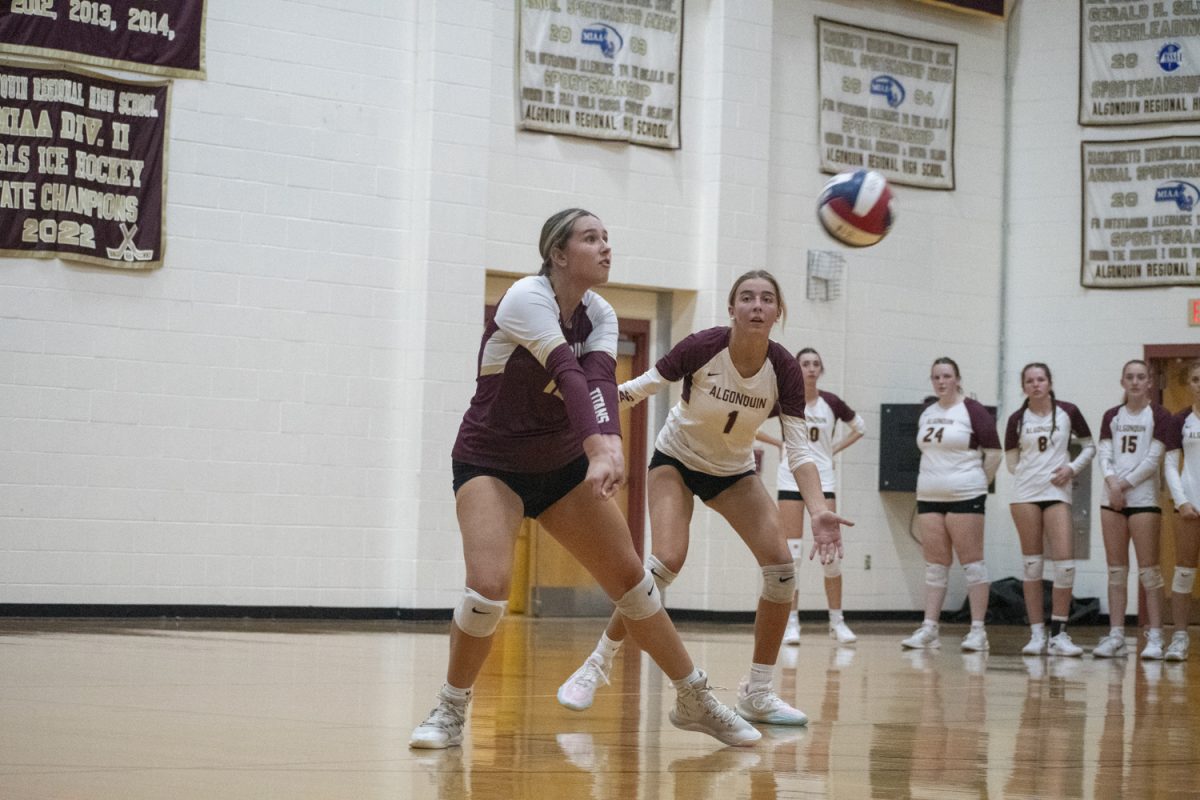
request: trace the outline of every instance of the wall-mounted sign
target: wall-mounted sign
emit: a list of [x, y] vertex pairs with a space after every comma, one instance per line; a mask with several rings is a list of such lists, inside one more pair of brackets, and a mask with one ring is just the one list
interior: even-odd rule
[[0, 5], [0, 54], [30, 55], [72, 62], [182, 78], [204, 78], [204, 0], [11, 0]]
[[1083, 223], [1082, 285], [1095, 288], [1138, 288], [1169, 285], [1200, 285], [1200, 137], [1169, 137], [1128, 141], [1082, 141]]
[[1174, 122], [1200, 119], [1200, 3], [1195, 0], [1081, 0], [1079, 123], [1086, 125], [1115, 125]]
[[589, 0], [520, 0], [518, 63], [518, 123], [520, 128], [670, 148], [680, 147], [679, 114], [683, 0], [657, 0], [638, 4]]
[[818, 56], [820, 99], [819, 132], [822, 171], [835, 172], [864, 168], [878, 171], [894, 183], [936, 189], [954, 189], [953, 155], [957, 45], [920, 39], [818, 19]]
[[106, 266], [139, 269], [161, 266], [163, 254], [163, 211], [166, 173], [164, 147], [170, 86], [164, 82], [123, 82], [74, 69], [46, 69], [0, 61], [0, 255], [27, 257], [58, 257]]

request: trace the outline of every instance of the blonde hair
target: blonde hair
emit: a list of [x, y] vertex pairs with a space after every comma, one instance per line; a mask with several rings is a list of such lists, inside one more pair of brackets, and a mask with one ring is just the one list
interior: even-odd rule
[[574, 223], [583, 216], [596, 216], [583, 208], [568, 208], [556, 213], [547, 219], [543, 225], [539, 239], [539, 252], [543, 260], [539, 275], [549, 275], [551, 270], [551, 253], [556, 248], [561, 249], [565, 246], [573, 231]]

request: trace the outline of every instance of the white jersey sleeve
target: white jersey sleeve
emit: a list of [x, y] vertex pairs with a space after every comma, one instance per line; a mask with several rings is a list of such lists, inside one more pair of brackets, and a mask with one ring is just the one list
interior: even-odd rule
[[1200, 511], [1200, 418], [1190, 407], [1173, 417], [1166, 445], [1167, 450], [1164, 468], [1164, 474], [1176, 509], [1189, 502]]

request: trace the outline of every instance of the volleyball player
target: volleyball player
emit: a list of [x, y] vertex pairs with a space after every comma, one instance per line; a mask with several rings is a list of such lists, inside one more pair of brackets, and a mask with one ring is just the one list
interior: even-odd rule
[[1176, 563], [1172, 585], [1172, 618], [1174, 633], [1164, 655], [1166, 661], [1187, 661], [1190, 642], [1188, 629], [1200, 542], [1200, 361], [1193, 361], [1187, 370], [1187, 385], [1192, 395], [1192, 404], [1173, 417], [1168, 433], [1164, 473], [1177, 514], [1175, 529]]
[[[738, 277], [728, 296], [730, 324], [689, 335], [644, 374], [620, 386], [622, 402], [637, 403], [678, 380], [683, 383], [681, 400], [672, 409], [657, 439], [648, 474], [648, 498], [652, 535], [652, 553], [646, 562], [661, 592], [676, 578], [687, 556], [695, 496], [724, 517], [744, 541], [761, 568], [763, 580], [756, 612], [754, 647], [749, 676], [740, 684], [737, 711], [747, 720], [769, 724], [804, 725], [808, 717], [782, 700], [772, 689], [773, 673], [794, 590], [795, 566], [778, 521], [778, 511], [755, 471], [753, 448], [756, 432], [778, 403], [788, 460], [812, 518], [816, 553], [824, 564], [842, 556], [839, 524], [847, 522], [826, 507], [806, 425], [804, 383], [794, 357], [768, 336], [786, 309], [777, 280], [765, 271], [755, 270]], [[559, 703], [576, 711], [589, 708], [599, 683], [607, 683], [613, 660], [628, 627], [620, 615], [614, 615], [592, 654], [558, 690]]]
[[[805, 413], [812, 453], [820, 475], [822, 488], [828, 507], [836, 511], [834, 456], [855, 443], [865, 435], [866, 427], [862, 418], [835, 394], [818, 389], [818, 382], [824, 371], [822, 358], [814, 348], [806, 347], [797, 352], [797, 359], [804, 381], [806, 403]], [[781, 458], [777, 474], [777, 496], [780, 513], [780, 522], [798, 570], [802, 564], [803, 542], [804, 504], [792, 472], [785, 459]], [[838, 558], [824, 565], [824, 586], [829, 616], [829, 635], [840, 644], [856, 643], [857, 637], [845, 623], [842, 608], [842, 559]], [[783, 640], [784, 644], [800, 644], [797, 593], [793, 593], [792, 606]], [[835, 429], [839, 420], [849, 428], [840, 440], [834, 441]], [[758, 438], [782, 447], [782, 442], [761, 434]]]
[[990, 586], [984, 560], [984, 516], [987, 491], [1001, 460], [1000, 444], [993, 418], [982, 404], [963, 396], [959, 368], [955, 361], [945, 356], [933, 361], [930, 378], [935, 398], [920, 415], [916, 442], [921, 451], [917, 490], [917, 509], [925, 561], [925, 617], [921, 626], [901, 644], [912, 649], [940, 647], [939, 620], [947, 589], [949, 569], [955, 554], [965, 570], [972, 623], [961, 643], [962, 651], [978, 652], [989, 649], [984, 625]]
[[1132, 360], [1123, 365], [1121, 383], [1125, 391], [1123, 403], [1108, 410], [1103, 416], [1099, 446], [1099, 461], [1104, 480], [1104, 501], [1101, 506], [1101, 524], [1108, 567], [1108, 589], [1110, 629], [1093, 650], [1094, 657], [1110, 658], [1125, 654], [1124, 620], [1126, 608], [1130, 540], [1137, 558], [1139, 579], [1145, 591], [1148, 624], [1147, 643], [1141, 653], [1143, 660], [1164, 658], [1162, 631], [1163, 578], [1159, 563], [1159, 545], [1161, 510], [1157, 504], [1160, 486], [1159, 472], [1170, 422], [1170, 413], [1150, 400], [1151, 380], [1148, 365], [1142, 360]]
[[533, 517], [586, 567], [613, 601], [628, 630], [659, 665], [678, 692], [669, 720], [679, 728], [706, 732], [727, 744], [748, 745], [762, 738], [760, 733], [712, 695], [704, 672], [694, 666], [661, 603], [659, 589], [636, 555], [627, 524], [612, 498], [624, 477], [615, 378], [617, 319], [610, 305], [590, 289], [607, 281], [612, 260], [607, 231], [599, 219], [583, 209], [567, 209], [547, 219], [538, 242], [543, 262], [540, 274], [521, 279], [503, 296], [482, 338], [476, 391], [462, 423], [452, 454], [456, 505], [466, 565], [466, 588], [451, 625], [447, 680], [430, 715], [412, 733], [410, 747], [439, 749], [461, 744], [471, 689], [485, 661], [509, 593], [515, 540], [523, 517]]
[[[1046, 364], [1034, 361], [1021, 370], [1021, 385], [1026, 397], [1021, 407], [1008, 418], [1005, 436], [1006, 466], [1016, 479], [1010, 509], [1019, 537], [1023, 560], [1024, 595], [1032, 636], [1021, 652], [1026, 655], [1048, 654], [1079, 657], [1084, 651], [1070, 639], [1066, 629], [1075, 574], [1074, 550], [1071, 523], [1072, 488], [1075, 477], [1088, 465], [1096, 453], [1089, 426], [1075, 405], [1056, 399], [1050, 369]], [[1050, 636], [1045, 634], [1043, 589], [1044, 553], [1047, 548], [1054, 563]], [[1071, 461], [1068, 450], [1072, 438], [1080, 445], [1080, 453]]]

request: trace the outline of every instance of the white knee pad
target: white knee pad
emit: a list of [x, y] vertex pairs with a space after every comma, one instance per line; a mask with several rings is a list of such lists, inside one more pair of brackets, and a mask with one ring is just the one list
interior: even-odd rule
[[804, 540], [799, 538], [788, 538], [786, 541], [794, 561], [799, 562], [802, 560], [804, 551]]
[[454, 620], [460, 630], [474, 638], [487, 638], [493, 634], [506, 609], [507, 602], [490, 600], [468, 587], [454, 612]]
[[823, 565], [824, 574], [826, 578], [834, 578], [840, 576], [842, 573], [842, 558], [834, 558], [833, 560]]
[[790, 604], [796, 588], [795, 579], [795, 567], [793, 561], [785, 564], [763, 566], [761, 569], [763, 578], [763, 583], [760, 596], [769, 602]]
[[1074, 584], [1076, 564], [1072, 558], [1055, 561], [1053, 587], [1059, 589], [1072, 589]]
[[1122, 587], [1127, 585], [1128, 565], [1119, 565], [1108, 567], [1108, 585], [1111, 587]]
[[658, 589], [661, 594], [677, 577], [677, 573], [671, 571], [655, 556], [652, 554], [646, 558], [646, 567], [652, 576]]
[[1165, 584], [1161, 569], [1158, 565], [1138, 569], [1139, 579], [1145, 589], [1150, 590], [1161, 589]]
[[617, 610], [625, 617], [632, 620], [640, 620], [652, 616], [662, 609], [661, 594], [652, 575], [647, 571], [642, 580], [622, 596], [616, 603]]
[[945, 588], [948, 586], [949, 566], [926, 562], [925, 581], [928, 586], [939, 588]]
[[1196, 572], [1196, 568], [1182, 567], [1175, 567], [1174, 576], [1172, 586], [1172, 592], [1191, 595], [1194, 587]]
[[978, 561], [963, 565], [966, 578], [967, 587], [988, 583], [988, 575], [986, 567], [983, 561]]
[[1024, 568], [1023, 575], [1025, 581], [1038, 581], [1042, 580], [1044, 571], [1044, 557], [1040, 554], [1022, 556]]

